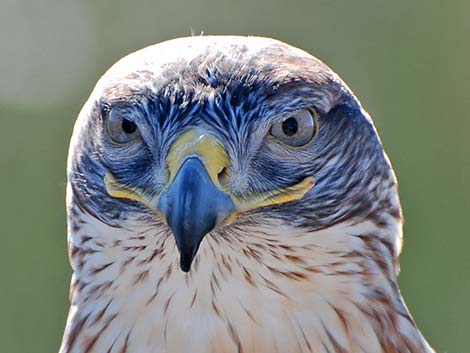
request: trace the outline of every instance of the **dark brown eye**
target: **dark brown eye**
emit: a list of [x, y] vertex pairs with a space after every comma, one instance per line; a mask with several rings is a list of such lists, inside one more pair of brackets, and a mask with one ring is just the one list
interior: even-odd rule
[[314, 113], [311, 110], [305, 109], [291, 116], [289, 116], [273, 124], [270, 131], [271, 135], [283, 143], [295, 147], [301, 147], [306, 145], [312, 141], [316, 133], [317, 125]]
[[283, 133], [287, 136], [292, 136], [296, 134], [298, 130], [298, 122], [295, 118], [291, 117], [282, 122], [282, 129]]
[[137, 128], [136, 124], [132, 122], [125, 118], [123, 118], [122, 123], [122, 128], [124, 132], [128, 134], [132, 134], [136, 132]]
[[127, 118], [120, 112], [111, 110], [107, 115], [107, 130], [110, 137], [113, 141], [119, 144], [127, 144], [134, 141], [140, 137], [140, 134], [136, 123]]

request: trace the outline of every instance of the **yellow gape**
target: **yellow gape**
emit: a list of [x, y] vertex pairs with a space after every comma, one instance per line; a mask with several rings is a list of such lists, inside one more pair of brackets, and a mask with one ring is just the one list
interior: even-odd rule
[[118, 198], [125, 198], [140, 202], [157, 211], [157, 207], [160, 196], [173, 182], [181, 166], [188, 157], [193, 156], [199, 158], [203, 164], [213, 184], [230, 197], [236, 207], [236, 211], [231, 214], [226, 220], [227, 224], [235, 219], [237, 214], [262, 207], [281, 204], [301, 199], [315, 185], [314, 177], [306, 177], [299, 183], [283, 189], [277, 189], [259, 193], [253, 193], [244, 197], [238, 197], [230, 192], [229, 183], [224, 181], [230, 180], [230, 160], [221, 143], [211, 136], [201, 130], [191, 129], [180, 136], [173, 144], [167, 157], [167, 164], [169, 172], [169, 179], [162, 192], [151, 198], [141, 189], [119, 183], [111, 173], [106, 174], [104, 181], [109, 195]]

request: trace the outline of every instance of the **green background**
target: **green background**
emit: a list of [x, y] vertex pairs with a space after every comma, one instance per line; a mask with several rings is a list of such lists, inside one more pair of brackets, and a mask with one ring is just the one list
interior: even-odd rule
[[406, 0], [393, 1], [371, 0], [235, 1], [209, 0], [203, 1], [109, 0], [101, 1], [53, 0], [1, 0], [0, 5], [0, 226], [0, 353], [57, 352], [66, 319], [70, 273], [66, 251], [66, 231], [64, 202], [66, 151], [74, 120], [98, 78], [114, 61], [132, 51], [162, 40], [202, 32], [209, 34], [249, 34], [275, 37], [314, 53], [342, 76], [372, 115], [398, 175], [405, 216], [405, 247], [401, 259], [400, 285], [410, 310], [425, 335], [438, 352], [467, 353], [470, 336], [470, 196], [468, 184], [470, 177], [470, 124], [468, 107], [470, 103], [470, 1]]

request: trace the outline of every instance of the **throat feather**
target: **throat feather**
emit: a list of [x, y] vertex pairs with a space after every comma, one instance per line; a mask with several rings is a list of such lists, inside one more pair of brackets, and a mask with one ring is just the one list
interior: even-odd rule
[[84, 217], [81, 229], [71, 234], [71, 259], [74, 270], [71, 311], [61, 353], [123, 351], [148, 353], [155, 352], [181, 352], [192, 346], [192, 352], [363, 352], [425, 352], [425, 344], [408, 313], [397, 289], [392, 249], [380, 239], [384, 230], [374, 228], [373, 224], [343, 225], [313, 233], [283, 226], [233, 228], [212, 233], [204, 240], [191, 271], [187, 275], [179, 270], [178, 253], [171, 234], [151, 228], [135, 231], [135, 227], [109, 228]]

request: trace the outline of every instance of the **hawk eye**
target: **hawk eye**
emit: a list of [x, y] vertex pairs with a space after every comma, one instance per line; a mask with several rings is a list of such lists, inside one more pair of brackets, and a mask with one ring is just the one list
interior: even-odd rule
[[286, 117], [283, 119], [274, 123], [271, 128], [270, 132], [272, 136], [284, 144], [294, 147], [303, 147], [313, 140], [317, 129], [317, 123], [315, 118], [315, 114], [312, 110], [306, 109], [291, 116]]
[[111, 110], [107, 115], [107, 122], [106, 120], [107, 130], [108, 134], [113, 141], [114, 142], [120, 144], [127, 144], [139, 138], [140, 134], [136, 123], [127, 118], [120, 112]]

